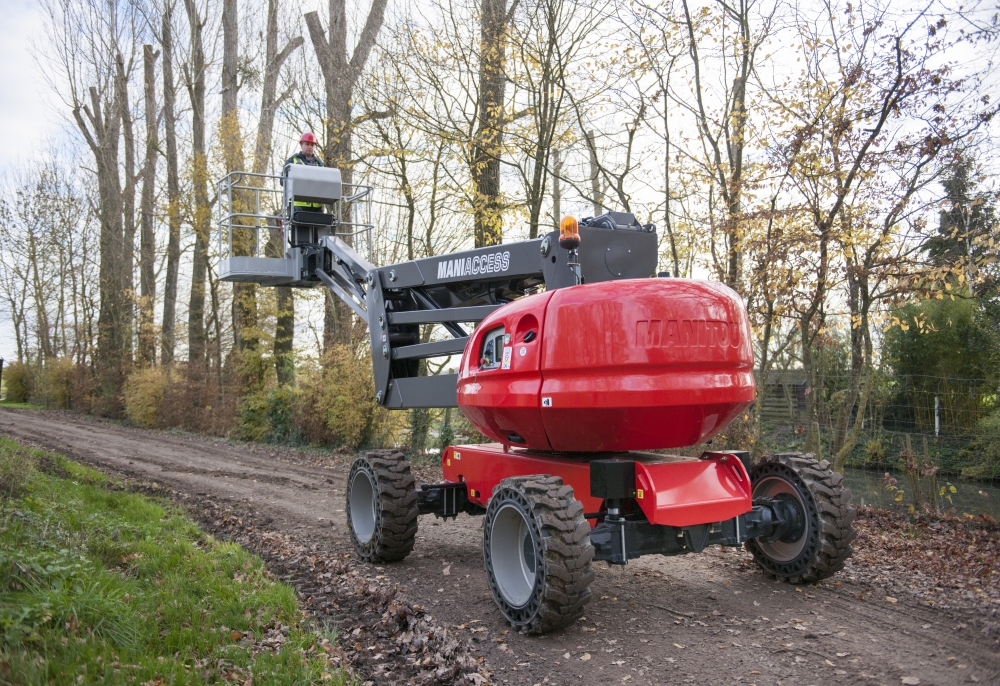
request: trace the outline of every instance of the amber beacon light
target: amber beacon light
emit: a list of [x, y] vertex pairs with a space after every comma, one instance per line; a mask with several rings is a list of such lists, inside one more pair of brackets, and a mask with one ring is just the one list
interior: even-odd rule
[[576, 250], [580, 245], [580, 237], [578, 229], [578, 222], [575, 217], [567, 215], [560, 221], [560, 231], [559, 244], [561, 248], [568, 250]]

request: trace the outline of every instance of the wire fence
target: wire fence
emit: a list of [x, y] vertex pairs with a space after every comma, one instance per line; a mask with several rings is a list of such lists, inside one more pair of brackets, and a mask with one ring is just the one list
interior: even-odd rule
[[[995, 464], [997, 446], [990, 452], [990, 445], [1000, 446], [1000, 436], [990, 418], [1000, 412], [1000, 384], [997, 380], [919, 375], [879, 375], [873, 380], [865, 411], [858, 417], [856, 400], [848, 428], [861, 421], [859, 437], [847, 464], [873, 468], [894, 468], [898, 465], [908, 437], [913, 450], [948, 473], [985, 478], [1000, 478], [1000, 465]], [[758, 374], [759, 392], [762, 396], [762, 439], [769, 450], [802, 447], [812, 423], [818, 424], [822, 448], [827, 456], [834, 445], [838, 420], [848, 395], [850, 376], [841, 374], [819, 375], [814, 386], [809, 383], [803, 370], [770, 371], [762, 380]]]

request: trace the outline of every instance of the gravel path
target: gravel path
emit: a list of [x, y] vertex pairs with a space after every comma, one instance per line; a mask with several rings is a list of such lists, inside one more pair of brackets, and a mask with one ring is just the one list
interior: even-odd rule
[[[875, 569], [861, 555], [836, 577], [815, 587], [795, 587], [764, 577], [745, 552], [712, 548], [701, 554], [669, 558], [646, 557], [621, 569], [598, 564], [593, 600], [584, 617], [568, 629], [538, 638], [510, 632], [492, 603], [482, 566], [480, 518], [463, 515], [448, 523], [422, 516], [415, 550], [406, 561], [365, 571], [400, 598], [428, 614], [471, 650], [491, 683], [527, 684], [787, 684], [918, 684], [1000, 683], [1000, 649], [996, 602], [945, 603], [928, 600], [926, 586], [910, 589], [898, 566]], [[130, 428], [74, 413], [0, 409], [0, 434], [61, 453], [104, 470], [167, 486], [183, 499], [232, 508], [284, 540], [331, 559], [348, 557], [351, 549], [345, 531], [343, 484], [351, 456], [226, 442], [220, 439]], [[317, 598], [324, 588], [301, 574], [293, 578], [312, 609], [325, 607]], [[417, 468], [417, 483], [435, 478], [434, 468]], [[379, 673], [371, 649], [362, 676]], [[371, 676], [375, 684], [392, 680]]]

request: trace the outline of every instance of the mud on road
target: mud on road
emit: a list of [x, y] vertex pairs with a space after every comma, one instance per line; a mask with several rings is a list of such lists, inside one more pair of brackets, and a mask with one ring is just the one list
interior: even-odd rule
[[[645, 557], [621, 569], [597, 564], [592, 600], [583, 617], [569, 628], [541, 637], [522, 636], [509, 629], [492, 602], [482, 565], [480, 518], [464, 515], [444, 523], [429, 516], [420, 517], [416, 548], [407, 560], [367, 571], [397, 588], [401, 598], [425, 611], [469, 646], [492, 683], [525, 684], [787, 684], [951, 684], [1000, 682], [1000, 651], [997, 602], [951, 595], [928, 599], [926, 587], [914, 587], [894, 569], [853, 560], [836, 577], [817, 586], [796, 587], [764, 577], [746, 552], [713, 548], [701, 554], [669, 558]], [[114, 473], [164, 485], [198, 502], [235, 507], [300, 547], [342, 559], [351, 554], [344, 513], [344, 483], [351, 456], [227, 442], [219, 439], [131, 428], [71, 413], [4, 409], [0, 411], [0, 434], [63, 454]], [[312, 599], [324, 589], [301, 574], [293, 582]], [[433, 468], [414, 467], [418, 483], [441, 477]], [[380, 683], [370, 657], [364, 671], [374, 683]]]

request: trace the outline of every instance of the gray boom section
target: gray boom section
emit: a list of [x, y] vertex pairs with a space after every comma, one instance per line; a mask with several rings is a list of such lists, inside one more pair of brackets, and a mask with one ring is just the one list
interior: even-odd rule
[[456, 338], [440, 341], [399, 347], [392, 349], [392, 359], [421, 359], [463, 353], [469, 337]]
[[333, 278], [321, 269], [317, 269], [316, 274], [325, 285], [329, 288], [343, 301], [354, 310], [357, 315], [363, 319], [367, 319], [367, 312], [356, 300], [352, 295]]
[[480, 322], [501, 306], [499, 305], [488, 305], [486, 306], [476, 306], [448, 308], [433, 310], [420, 310], [389, 313], [389, 324], [421, 324], [467, 322]]
[[472, 281], [489, 281], [516, 278], [542, 273], [542, 258], [539, 250], [542, 238], [514, 243], [504, 244], [415, 260], [378, 268], [385, 278], [386, 288], [403, 288]]
[[428, 408], [457, 407], [457, 374], [441, 375], [394, 379], [385, 406], [390, 409]]
[[366, 279], [371, 271], [376, 268], [366, 260], [350, 246], [342, 240], [333, 236], [323, 236], [322, 245], [332, 252], [335, 263], [341, 264], [353, 274], [355, 280], [362, 281]]

